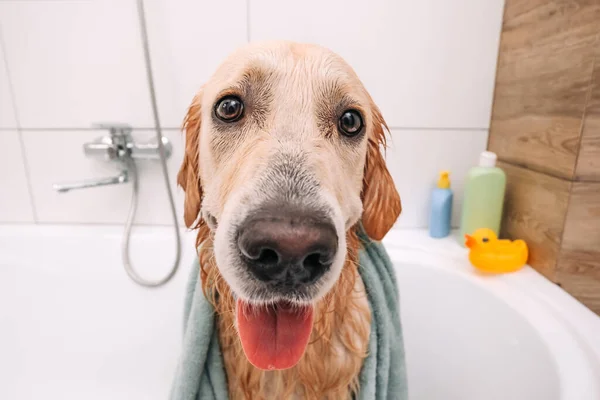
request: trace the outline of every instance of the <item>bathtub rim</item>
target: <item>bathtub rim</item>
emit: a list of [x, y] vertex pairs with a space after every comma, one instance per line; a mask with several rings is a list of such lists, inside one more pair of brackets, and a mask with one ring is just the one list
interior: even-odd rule
[[[514, 310], [527, 320], [547, 319], [546, 328], [557, 327], [558, 336], [566, 340], [561, 345], [564, 354], [559, 355], [558, 372], [561, 382], [561, 398], [583, 400], [600, 398], [600, 340], [593, 340], [600, 337], [600, 318], [563, 290], [529, 267], [515, 273], [487, 279], [477, 274], [467, 260], [467, 250], [457, 244], [456, 233], [451, 237], [432, 240], [424, 229], [393, 229], [383, 240], [392, 260], [397, 263], [413, 264], [439, 269], [459, 277], [490, 291], [494, 295], [508, 302]], [[58, 239], [62, 237], [87, 238], [101, 236], [112, 241], [118, 246], [123, 230], [121, 225], [83, 224], [0, 224], [0, 238], [19, 240], [30, 237]], [[136, 235], [161, 239], [172, 236], [172, 226], [136, 226]], [[183, 229], [183, 251], [192, 251], [195, 233]], [[27, 254], [19, 262], [36, 259], [34, 254]], [[555, 343], [557, 339], [545, 336], [546, 343]], [[576, 370], [571, 369], [573, 361], [579, 366]], [[528, 303], [530, 307], [523, 307], [519, 300]]]
[[394, 229], [382, 240], [394, 264], [407, 264], [436, 269], [465, 280], [484, 290], [504, 302], [523, 319], [530, 324], [544, 342], [553, 358], [560, 381], [561, 399], [595, 400], [600, 398], [600, 318], [570, 295], [529, 266], [515, 273], [495, 276], [481, 274], [471, 266], [468, 260], [468, 250], [458, 245], [458, 232], [454, 231], [451, 236], [441, 239], [430, 238], [425, 229]]

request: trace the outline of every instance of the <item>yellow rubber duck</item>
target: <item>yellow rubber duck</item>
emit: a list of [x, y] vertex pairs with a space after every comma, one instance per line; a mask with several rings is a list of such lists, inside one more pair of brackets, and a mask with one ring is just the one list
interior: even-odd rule
[[528, 256], [528, 248], [526, 244], [523, 240], [499, 240], [494, 232], [490, 229], [484, 228], [479, 228], [471, 235], [465, 235], [466, 241], [466, 245], [470, 250], [469, 255], [469, 259], [473, 266], [482, 271], [490, 273], [508, 273], [516, 271], [520, 269], [526, 264]]

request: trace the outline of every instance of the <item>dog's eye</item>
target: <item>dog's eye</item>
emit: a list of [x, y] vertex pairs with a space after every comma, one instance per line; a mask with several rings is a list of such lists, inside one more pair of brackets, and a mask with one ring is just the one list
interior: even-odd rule
[[359, 112], [355, 110], [346, 110], [342, 115], [339, 120], [339, 129], [341, 133], [347, 136], [354, 136], [358, 134], [362, 131], [363, 125], [363, 121], [361, 116]]
[[225, 122], [234, 122], [238, 120], [243, 114], [244, 107], [243, 103], [239, 97], [233, 96], [226, 96], [216, 103], [215, 110], [215, 115], [221, 120]]

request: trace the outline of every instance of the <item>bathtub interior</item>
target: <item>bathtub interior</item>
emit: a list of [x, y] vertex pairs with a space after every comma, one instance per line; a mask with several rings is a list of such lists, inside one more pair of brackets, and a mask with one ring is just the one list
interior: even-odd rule
[[[182, 267], [172, 282], [159, 289], [147, 289], [136, 286], [126, 276], [121, 266], [119, 243], [121, 235], [120, 227], [0, 227], [0, 355], [1, 399], [166, 399], [180, 350], [183, 298], [187, 276], [194, 258], [193, 234], [185, 234]], [[550, 351], [531, 324], [511, 307], [476, 284], [432, 266], [396, 261], [396, 268], [401, 294], [401, 308], [407, 358], [410, 398], [427, 400], [534, 399], [552, 400], [561, 398], [558, 370]], [[162, 265], [166, 271], [173, 254], [171, 230], [154, 227], [139, 229], [133, 237], [133, 259], [141, 271], [157, 275], [161, 273], [155, 266]]]
[[396, 269], [401, 296], [401, 310], [406, 352], [410, 394], [411, 399], [432, 399], [461, 400], [470, 399], [503, 400], [560, 399], [559, 379], [552, 355], [530, 323], [507, 304], [472, 282], [438, 268], [422, 265], [398, 264]]
[[[183, 299], [187, 274], [194, 258], [193, 237], [186, 234], [181, 269], [170, 283], [164, 287], [153, 289], [139, 287], [128, 279], [123, 270], [120, 257], [121, 227], [57, 227], [41, 227], [41, 233], [28, 234], [24, 228], [17, 227], [17, 235], [0, 239], [0, 304], [1, 326], [9, 328], [0, 331], [0, 377], [7, 382], [0, 385], [0, 399], [151, 399], [166, 399], [180, 350]], [[172, 233], [163, 228], [149, 228], [137, 229], [132, 239], [132, 259], [139, 270], [155, 278], [167, 269], [174, 253]]]

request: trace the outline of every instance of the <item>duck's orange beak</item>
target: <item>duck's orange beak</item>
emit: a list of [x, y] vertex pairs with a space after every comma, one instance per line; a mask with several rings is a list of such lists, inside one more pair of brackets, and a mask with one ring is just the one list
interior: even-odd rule
[[468, 248], [472, 248], [476, 244], [476, 240], [471, 236], [467, 234], [465, 234], [465, 238], [466, 240], [465, 244]]

